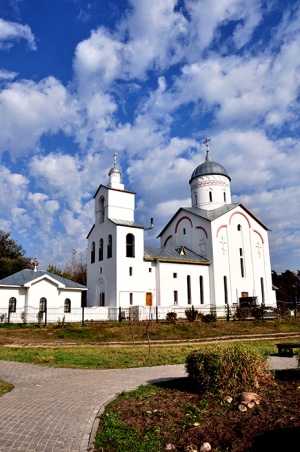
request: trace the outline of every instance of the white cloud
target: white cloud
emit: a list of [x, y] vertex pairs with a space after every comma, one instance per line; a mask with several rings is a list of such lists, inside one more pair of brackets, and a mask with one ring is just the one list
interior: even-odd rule
[[33, 148], [38, 144], [40, 137], [44, 134], [50, 133], [54, 134], [61, 130], [68, 134], [71, 131], [72, 123], [76, 123], [77, 119], [76, 114], [76, 107], [69, 98], [69, 94], [65, 87], [53, 77], [49, 77], [37, 83], [27, 80], [8, 84], [0, 93], [0, 147], [2, 151], [8, 150], [14, 158]]
[[14, 22], [6, 21], [0, 17], [0, 49], [10, 47], [14, 41], [21, 39], [25, 39], [32, 50], [36, 50], [35, 38], [31, 31], [30, 27], [27, 25], [22, 25], [18, 23]]
[[0, 179], [1, 183], [0, 198], [0, 211], [9, 213], [11, 210], [24, 200], [27, 191], [27, 187], [29, 183], [29, 179], [22, 175], [17, 173], [13, 173], [7, 168], [3, 166], [0, 166]]

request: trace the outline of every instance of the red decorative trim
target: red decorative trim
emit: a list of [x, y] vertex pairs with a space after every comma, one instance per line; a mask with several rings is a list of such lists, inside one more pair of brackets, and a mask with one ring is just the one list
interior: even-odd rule
[[166, 245], [170, 238], [171, 240], [172, 236], [172, 235], [173, 234], [169, 235], [166, 239], [164, 243], [164, 247]]
[[208, 237], [208, 235], [206, 230], [204, 230], [206, 229], [201, 226], [196, 226], [196, 229], [200, 229], [203, 230], [206, 236], [207, 239]]
[[255, 230], [252, 231], [256, 233], [257, 233], [260, 237], [263, 244], [264, 244], [264, 240], [262, 236], [259, 231]]
[[216, 236], [217, 238], [218, 236], [219, 231], [224, 227], [227, 228], [227, 226], [228, 225], [224, 224], [220, 226], [217, 231]]
[[180, 218], [177, 223], [175, 227], [175, 233], [177, 233], [178, 227], [180, 222], [185, 219], [189, 220], [192, 228], [193, 228], [193, 225], [191, 220], [188, 216], [184, 216]]
[[251, 228], [251, 226], [250, 222], [248, 218], [244, 213], [240, 212], [235, 212], [230, 216], [229, 223], [230, 224], [231, 224], [231, 220], [233, 216], [239, 214], [243, 216], [245, 216], [243, 217], [247, 220], [249, 228]]

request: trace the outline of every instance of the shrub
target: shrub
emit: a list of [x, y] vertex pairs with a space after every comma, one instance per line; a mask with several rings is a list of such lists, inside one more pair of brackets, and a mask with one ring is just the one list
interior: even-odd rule
[[259, 382], [267, 377], [270, 378], [271, 374], [265, 359], [256, 350], [242, 346], [237, 345], [221, 346], [217, 345], [211, 348], [206, 348], [190, 353], [186, 359], [186, 369], [188, 374], [195, 382], [200, 393], [209, 392], [221, 392], [228, 391], [235, 392], [254, 389], [258, 386]]
[[186, 311], [185, 309], [185, 314], [189, 322], [191, 322], [195, 321], [198, 315], [198, 311], [194, 309], [187, 309]]
[[177, 313], [175, 312], [168, 312], [166, 315], [166, 320], [169, 322], [176, 323], [177, 321]]

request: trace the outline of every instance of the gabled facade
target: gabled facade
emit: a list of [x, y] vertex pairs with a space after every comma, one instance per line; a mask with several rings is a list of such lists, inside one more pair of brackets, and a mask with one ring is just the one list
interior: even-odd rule
[[[47, 309], [51, 309], [55, 318], [48, 318], [49, 321], [57, 321], [57, 312], [61, 312], [60, 317], [65, 316], [66, 321], [74, 309], [81, 308], [82, 304], [82, 295], [87, 292], [87, 287], [67, 279], [46, 271], [32, 270], [26, 269], [0, 280], [0, 313], [5, 316], [8, 311], [13, 321], [19, 323], [23, 322], [28, 323], [36, 322], [35, 313], [41, 312], [45, 313]], [[23, 320], [20, 315], [24, 316]]]
[[272, 289], [268, 234], [268, 228], [242, 205], [231, 203], [230, 178], [223, 166], [211, 160], [208, 144], [206, 160], [193, 171], [190, 181], [192, 206], [179, 209], [158, 236], [160, 240], [160, 248], [144, 248], [144, 227], [134, 221], [134, 193], [125, 190], [121, 182], [121, 174], [114, 159], [114, 166], [109, 173], [110, 181], [107, 187], [101, 184], [95, 195], [95, 223], [88, 236], [88, 306], [128, 307], [132, 305], [147, 306], [194, 306], [201, 309], [202, 305], [213, 307], [238, 305], [243, 300], [250, 299], [259, 304], [275, 305], [275, 294]]

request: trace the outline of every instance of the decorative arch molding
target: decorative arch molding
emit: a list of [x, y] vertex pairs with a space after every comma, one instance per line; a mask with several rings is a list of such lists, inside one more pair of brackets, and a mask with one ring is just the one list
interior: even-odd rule
[[223, 228], [227, 228], [227, 224], [224, 224], [222, 225], [218, 228], [216, 233], [216, 237], [218, 237], [219, 231]]
[[204, 227], [200, 226], [196, 226], [195, 230], [196, 229], [203, 230], [206, 236], [206, 238], [208, 238], [208, 234]]
[[193, 224], [191, 219], [187, 216], [184, 216], [180, 218], [177, 222], [175, 228], [175, 233], [177, 233], [178, 227], [180, 222], [184, 220], [185, 219], [187, 219], [190, 223], [192, 228], [193, 228]]
[[253, 233], [254, 232], [259, 235], [260, 238], [263, 244], [264, 244], [264, 240], [262, 236], [259, 231], [253, 229]]
[[164, 242], [164, 246], [166, 246], [168, 241], [172, 238], [172, 234], [170, 235], [166, 238]]
[[231, 223], [231, 221], [234, 215], [242, 215], [246, 220], [248, 224], [249, 228], [251, 228], [251, 226], [250, 222], [248, 218], [244, 213], [240, 212], [235, 212], [230, 216], [229, 223], [230, 225]]

